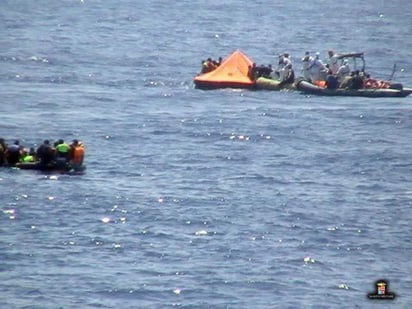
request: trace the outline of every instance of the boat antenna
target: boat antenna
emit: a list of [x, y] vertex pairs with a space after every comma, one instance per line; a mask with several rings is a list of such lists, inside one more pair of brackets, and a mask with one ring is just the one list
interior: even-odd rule
[[388, 79], [388, 81], [391, 81], [394, 76], [394, 75], [396, 71], [396, 63], [394, 63], [394, 64], [391, 75], [390, 76]]

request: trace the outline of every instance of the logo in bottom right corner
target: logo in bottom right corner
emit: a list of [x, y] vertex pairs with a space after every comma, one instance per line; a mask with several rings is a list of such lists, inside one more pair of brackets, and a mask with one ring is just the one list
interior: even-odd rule
[[388, 281], [386, 280], [377, 280], [375, 284], [375, 291], [374, 293], [370, 293], [367, 295], [369, 299], [384, 299], [393, 300], [395, 297], [395, 293], [389, 292], [388, 285]]

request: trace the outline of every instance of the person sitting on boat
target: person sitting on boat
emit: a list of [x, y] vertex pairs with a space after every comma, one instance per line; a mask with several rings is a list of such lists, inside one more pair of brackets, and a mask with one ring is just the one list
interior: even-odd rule
[[347, 59], [346, 58], [343, 62], [343, 63], [339, 68], [336, 74], [337, 77], [339, 81], [339, 82], [343, 83], [342, 82], [345, 78], [345, 77], [350, 75], [351, 70]]
[[372, 78], [371, 78], [369, 74], [368, 73], [365, 77], [364, 83], [364, 87], [367, 88], [379, 88], [379, 85], [377, 80]]
[[216, 67], [216, 66], [211, 58], [206, 59], [208, 60], [202, 62], [202, 68], [201, 73], [207, 73], [213, 71]]
[[335, 90], [336, 89], [339, 87], [339, 83], [335, 74], [333, 74], [331, 69], [329, 69], [328, 74], [327, 73], [325, 84], [327, 89]]
[[338, 57], [338, 56], [333, 50], [329, 50], [328, 52], [329, 60], [328, 65], [329, 63], [329, 68], [332, 72], [332, 74], [336, 74], [339, 68]]
[[315, 57], [310, 64], [308, 70], [309, 68], [310, 78], [311, 82], [314, 83], [317, 81], [324, 81], [326, 76], [325, 76], [327, 71], [326, 67], [322, 61], [320, 59], [320, 55], [318, 51], [315, 55]]
[[258, 66], [257, 69], [258, 73], [258, 77], [271, 78], [271, 74], [273, 71], [272, 66], [270, 63], [268, 66], [262, 65]]
[[19, 140], [15, 140], [13, 144], [8, 146], [6, 152], [6, 156], [7, 162], [9, 166], [15, 166], [20, 160], [20, 159], [22, 152], [23, 147], [20, 144]]
[[50, 144], [49, 140], [44, 140], [43, 144], [38, 147], [36, 151], [36, 156], [39, 160], [40, 161], [40, 165], [45, 166], [49, 165], [50, 164], [54, 161], [55, 155], [55, 150]]
[[348, 83], [348, 84], [347, 88], [356, 90], [361, 89], [364, 87], [364, 80], [363, 75], [362, 77], [358, 69], [354, 72], [352, 72], [351, 77]]
[[281, 83], [292, 83], [294, 80], [294, 74], [291, 61], [288, 53], [284, 53], [284, 54], [279, 56], [279, 60], [278, 67], [277, 71], [279, 75], [279, 79]]
[[21, 162], [35, 162], [36, 160], [36, 153], [34, 147], [31, 147], [28, 152], [27, 149], [24, 149], [21, 158]]
[[371, 78], [369, 74], [368, 73], [365, 77], [364, 82], [363, 84], [365, 88], [372, 88], [379, 89], [386, 88], [390, 88], [390, 82], [379, 80]]
[[303, 76], [306, 81], [311, 81], [311, 77], [309, 69], [309, 67], [311, 64], [313, 60], [314, 59], [310, 56], [310, 52], [308, 50], [306, 53], [305, 51], [305, 56], [301, 59], [302, 63]]
[[82, 143], [76, 139], [75, 138], [72, 142], [72, 143], [70, 146], [70, 162], [73, 167], [77, 167], [82, 165], [83, 163], [85, 151], [84, 152], [84, 147], [83, 143]]
[[65, 143], [63, 139], [59, 139], [56, 144], [57, 144], [55, 147], [56, 151], [56, 155], [55, 162], [56, 160], [56, 165], [60, 167], [65, 167], [69, 161], [70, 159], [70, 146], [66, 143]]
[[0, 167], [6, 165], [6, 156], [7, 144], [5, 142], [4, 138], [0, 138]]

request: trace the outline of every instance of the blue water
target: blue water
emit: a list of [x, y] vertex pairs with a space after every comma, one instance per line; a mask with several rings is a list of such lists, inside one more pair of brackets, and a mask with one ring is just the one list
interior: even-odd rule
[[[278, 52], [289, 52], [298, 71], [300, 58], [307, 49], [326, 58], [329, 47], [339, 52], [364, 51], [368, 70], [377, 78], [388, 78], [396, 61], [395, 80], [412, 87], [412, 4], [405, 0], [362, 2], [350, 0], [333, 4], [328, 1], [176, 1], [45, 1], [2, 1], [0, 5], [0, 135], [10, 142], [18, 138], [27, 148], [48, 139], [80, 139], [85, 143], [87, 172], [83, 175], [51, 175], [12, 169], [0, 169], [0, 308], [409, 308], [412, 301], [412, 233], [409, 225], [412, 218], [412, 98], [329, 98], [305, 96], [295, 92], [259, 92], [232, 90], [202, 91], [193, 88], [192, 77], [199, 72], [201, 59], [224, 57], [239, 48], [258, 64], [276, 63]], [[394, 301], [368, 300], [366, 294], [374, 292], [376, 279], [389, 280], [389, 290], [397, 295]]]

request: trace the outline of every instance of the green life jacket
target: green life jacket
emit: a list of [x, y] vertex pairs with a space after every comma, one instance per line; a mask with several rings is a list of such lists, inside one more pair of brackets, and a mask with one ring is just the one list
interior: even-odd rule
[[23, 162], [34, 162], [35, 160], [34, 161], [34, 156], [30, 155], [26, 155], [23, 159]]
[[60, 144], [56, 146], [56, 151], [62, 153], [67, 153], [69, 151], [70, 147], [68, 144], [64, 143]]

